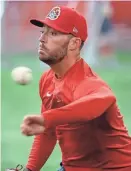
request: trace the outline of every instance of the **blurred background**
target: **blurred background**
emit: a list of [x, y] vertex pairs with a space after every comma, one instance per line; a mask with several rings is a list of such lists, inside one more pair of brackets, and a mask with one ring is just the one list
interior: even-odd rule
[[[20, 132], [20, 125], [24, 116], [25, 115], [31, 113], [40, 113], [40, 106], [41, 102], [39, 96], [38, 90], [39, 78], [44, 71], [48, 69], [48, 66], [40, 62], [37, 54], [38, 40], [40, 33], [39, 29], [29, 23], [29, 20], [33, 18], [43, 19], [54, 5], [66, 5], [75, 8], [85, 16], [88, 24], [89, 37], [82, 50], [82, 56], [89, 64], [110, 86], [116, 95], [119, 107], [124, 117], [125, 123], [129, 131], [130, 136], [131, 134], [131, 60], [131, 1], [57, 1], [53, 1], [5, 1], [1, 2], [1, 67], [1, 71], [2, 115], [2, 171], [6, 168], [10, 168], [14, 167], [18, 164], [26, 164], [33, 138], [29, 137], [29, 138], [22, 136]], [[10, 73], [13, 68], [20, 65], [30, 67], [33, 71], [33, 80], [32, 84], [25, 86], [16, 85], [11, 79]], [[55, 150], [44, 167], [42, 168], [48, 171], [55, 170], [58, 168], [61, 157], [60, 151], [58, 146], [56, 146]]]

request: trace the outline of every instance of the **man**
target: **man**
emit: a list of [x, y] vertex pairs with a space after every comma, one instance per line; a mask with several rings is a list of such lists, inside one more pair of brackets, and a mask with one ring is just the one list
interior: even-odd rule
[[30, 115], [25, 117], [21, 126], [21, 130], [24, 135], [29, 136], [35, 135], [35, 137], [31, 152], [25, 170], [39, 171], [45, 163], [51, 154], [58, 139], [62, 154], [62, 170], [69, 171], [102, 171], [100, 170], [108, 171], [112, 170], [117, 171], [131, 171], [131, 139], [128, 134], [128, 132], [123, 122], [123, 118], [117, 106], [115, 97], [113, 93], [106, 83], [97, 76], [88, 65], [80, 56], [80, 51], [87, 38], [87, 27], [85, 18], [73, 9], [64, 6], [60, 7], [54, 7], [47, 16], [44, 21], [31, 20], [31, 23], [37, 26], [41, 27], [41, 35], [39, 40], [40, 42], [38, 51], [40, 60], [49, 65], [51, 69], [43, 74], [40, 80], [40, 95], [42, 102], [41, 115]]

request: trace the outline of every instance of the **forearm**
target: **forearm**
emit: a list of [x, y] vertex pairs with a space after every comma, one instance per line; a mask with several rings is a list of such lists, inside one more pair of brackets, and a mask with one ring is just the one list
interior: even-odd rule
[[46, 133], [39, 135], [35, 137], [34, 142], [32, 146], [32, 147], [28, 160], [28, 164], [27, 162], [26, 168], [30, 169], [32, 171], [39, 171], [43, 166], [49, 157], [53, 150], [55, 146], [56, 142], [56, 138], [53, 131], [53, 133], [49, 132], [51, 133], [44, 132]]
[[112, 93], [103, 88], [99, 93], [94, 93], [90, 95], [88, 95], [80, 99], [75, 101], [70, 104], [60, 108], [48, 111], [43, 113], [43, 116], [45, 120], [45, 126], [47, 127], [51, 127], [55, 126], [69, 123], [82, 122], [86, 122], [90, 120], [94, 119], [104, 113], [116, 100]]

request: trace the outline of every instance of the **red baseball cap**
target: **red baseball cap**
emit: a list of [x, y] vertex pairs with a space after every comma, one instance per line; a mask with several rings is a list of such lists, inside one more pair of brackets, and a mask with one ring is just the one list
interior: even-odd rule
[[55, 6], [57, 7], [53, 7], [51, 11], [49, 13], [45, 18], [42, 22], [42, 20], [39, 20], [33, 19], [29, 21], [34, 25], [38, 26], [39, 27], [44, 27], [42, 26], [46, 25], [54, 29], [63, 33], [71, 34], [75, 36], [80, 38], [83, 42], [84, 41], [86, 40], [88, 35], [87, 30], [87, 26], [85, 18], [79, 13], [75, 10], [71, 8], [64, 6]]

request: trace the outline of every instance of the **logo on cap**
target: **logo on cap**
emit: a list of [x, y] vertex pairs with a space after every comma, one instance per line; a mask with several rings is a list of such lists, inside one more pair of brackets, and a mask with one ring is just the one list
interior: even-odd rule
[[78, 31], [75, 26], [73, 29], [73, 32], [78, 33]]
[[49, 18], [51, 20], [56, 20], [60, 15], [60, 11], [61, 13], [60, 8], [61, 7], [54, 7], [49, 13], [46, 18]]

